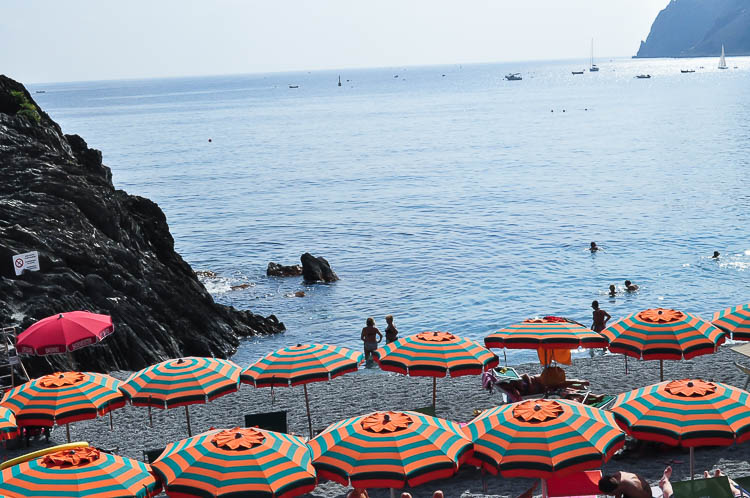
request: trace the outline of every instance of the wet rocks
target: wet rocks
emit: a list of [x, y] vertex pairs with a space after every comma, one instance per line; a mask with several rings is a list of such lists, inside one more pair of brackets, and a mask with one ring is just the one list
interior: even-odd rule
[[326, 259], [322, 257], [315, 257], [308, 253], [304, 253], [301, 257], [302, 269], [302, 273], [304, 281], [309, 283], [320, 282], [333, 282], [339, 280], [339, 278], [331, 268], [330, 265]]
[[303, 272], [302, 266], [298, 265], [282, 265], [278, 263], [273, 262], [269, 262], [267, 268], [266, 272], [267, 276], [282, 277], [300, 276]]

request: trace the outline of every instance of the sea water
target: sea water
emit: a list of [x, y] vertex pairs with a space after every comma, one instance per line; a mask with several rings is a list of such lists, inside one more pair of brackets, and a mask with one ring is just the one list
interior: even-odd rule
[[[716, 59], [601, 60], [599, 73], [570, 74], [587, 66], [583, 61], [415, 67], [32, 85], [35, 100], [69, 133], [77, 133], [102, 152], [117, 188], [155, 200], [166, 214], [177, 251], [197, 270], [211, 270], [219, 276], [203, 281], [218, 302], [266, 315], [274, 314], [288, 327], [284, 335], [245, 339], [234, 359], [244, 366], [270, 351], [290, 344], [317, 342], [361, 348], [360, 331], [369, 315], [383, 331], [385, 314], [393, 314], [401, 336], [427, 330], [445, 330], [479, 340], [496, 329], [536, 316], [563, 315], [590, 325], [592, 299], [616, 318], [649, 307], [672, 307], [709, 317], [715, 311], [750, 300], [750, 197], [747, 178], [750, 161], [750, 58], [729, 59], [730, 70], [718, 71]], [[304, 251], [326, 258], [342, 280], [332, 284], [304, 285], [300, 278], [271, 278], [264, 276], [268, 261], [294, 265]], [[610, 283], [622, 288], [625, 278], [641, 286], [639, 292], [607, 297]], [[532, 352], [508, 351], [510, 363], [531, 359]], [[522, 72], [523, 81], [505, 81], [507, 72]], [[586, 249], [595, 240], [603, 250], [593, 254]], [[651, 73], [652, 79], [635, 79], [640, 73]]]

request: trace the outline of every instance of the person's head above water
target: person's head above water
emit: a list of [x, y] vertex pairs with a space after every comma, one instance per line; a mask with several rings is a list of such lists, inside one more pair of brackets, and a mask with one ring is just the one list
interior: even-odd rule
[[392, 324], [393, 320], [393, 316], [391, 315], [386, 315], [385, 317], [386, 323], [391, 324]]
[[590, 250], [593, 251], [597, 251], [599, 249], [596, 243], [592, 241], [590, 244]]
[[375, 325], [375, 322], [373, 318], [372, 317], [368, 317], [366, 321], [367, 326], [372, 327]]
[[591, 305], [591, 307], [595, 310], [599, 309], [599, 304], [597, 300], [594, 300]]
[[632, 285], [631, 281], [627, 280], [626, 279], [624, 283], [626, 287], [627, 286], [631, 286]]
[[714, 251], [712, 258], [714, 258], [715, 259], [720, 257], [720, 255], [719, 251]]
[[614, 284], [612, 284], [609, 286], [610, 294], [615, 294], [616, 290], [616, 288]]

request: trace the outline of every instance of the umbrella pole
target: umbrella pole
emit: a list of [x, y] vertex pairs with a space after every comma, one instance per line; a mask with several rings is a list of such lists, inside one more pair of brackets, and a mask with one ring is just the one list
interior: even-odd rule
[[109, 414], [110, 429], [112, 432], [113, 428], [113, 417], [112, 412], [110, 409]]
[[396, 498], [395, 492], [394, 488], [390, 488], [390, 498]]
[[433, 387], [432, 404], [433, 412], [437, 411], [436, 410], [436, 377], [433, 377]]
[[188, 432], [188, 436], [191, 437], [192, 435], [191, 425], [190, 420], [189, 409], [188, 405], [185, 405], [185, 410], [187, 425]]
[[689, 451], [690, 453], [690, 467], [689, 465], [690, 471], [690, 479], [694, 481], [694, 447], [690, 447]]
[[311, 417], [310, 410], [308, 393], [306, 384], [303, 384], [305, 399], [307, 411], [308, 422], [310, 438], [312, 439], [313, 435]]
[[542, 498], [548, 498], [547, 482], [546, 479], [541, 479], [542, 489]]
[[69, 424], [66, 424], [66, 430], [67, 442], [70, 443], [71, 441], [70, 433]]
[[664, 381], [663, 363], [663, 360], [660, 360], [660, 381]]
[[151, 404], [152, 397], [153, 396], [149, 395], [148, 406], [148, 410], [150, 426], [152, 429], [153, 427], [152, 407]]
[[482, 486], [484, 494], [487, 494], [488, 490], [488, 486], [486, 474], [486, 470], [485, 470], [484, 466], [482, 466], [481, 471], [481, 478]]
[[628, 358], [626, 354], [625, 357], [625, 374], [628, 375]]

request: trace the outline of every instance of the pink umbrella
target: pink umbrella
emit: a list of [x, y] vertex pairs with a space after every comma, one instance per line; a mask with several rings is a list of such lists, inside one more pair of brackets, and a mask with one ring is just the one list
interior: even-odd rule
[[28, 328], [17, 337], [17, 351], [22, 354], [46, 355], [51, 354], [64, 354], [96, 343], [102, 340], [115, 330], [110, 316], [83, 311], [75, 311], [54, 315], [40, 320]]

